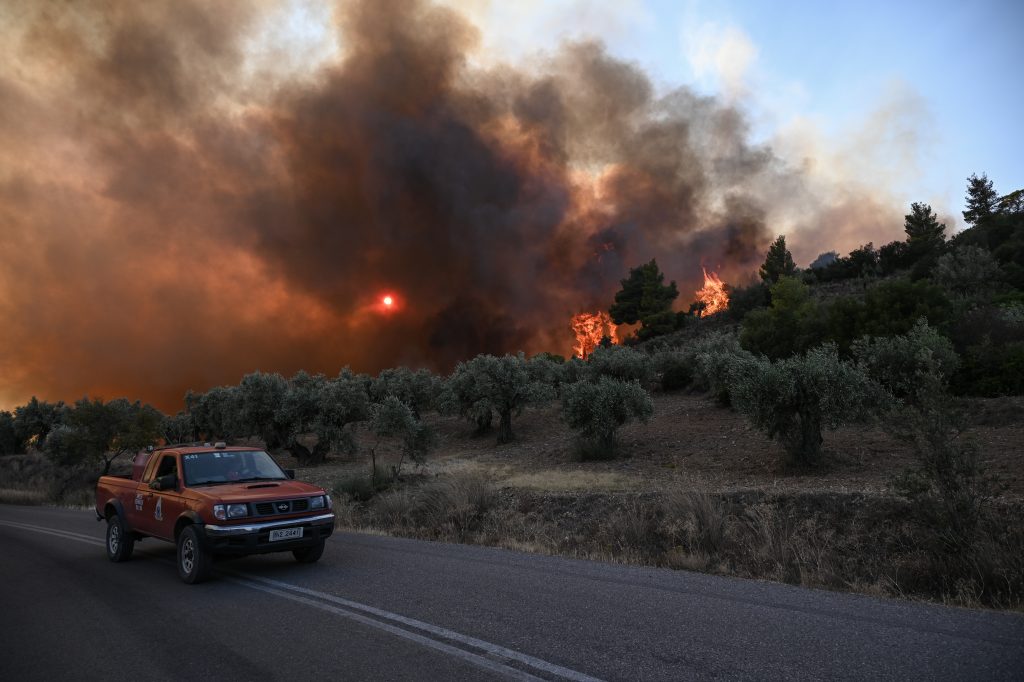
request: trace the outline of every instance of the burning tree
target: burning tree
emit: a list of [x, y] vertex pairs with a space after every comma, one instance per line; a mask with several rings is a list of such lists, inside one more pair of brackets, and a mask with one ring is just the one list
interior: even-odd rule
[[724, 283], [715, 272], [709, 273], [702, 268], [704, 276], [704, 286], [695, 293], [698, 302], [701, 315], [711, 315], [726, 310], [729, 304], [729, 296]]
[[573, 349], [577, 357], [585, 360], [601, 343], [606, 337], [612, 344], [618, 343], [617, 328], [610, 315], [602, 310], [596, 313], [580, 313], [572, 318], [572, 328], [576, 338], [576, 344]]

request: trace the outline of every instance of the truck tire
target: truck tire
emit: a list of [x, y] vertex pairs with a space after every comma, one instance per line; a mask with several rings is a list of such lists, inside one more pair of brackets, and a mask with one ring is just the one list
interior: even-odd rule
[[188, 525], [180, 532], [177, 542], [177, 565], [179, 576], [185, 583], [192, 584], [203, 582], [208, 578], [212, 569], [212, 557], [204, 548], [199, 533], [194, 525]]
[[123, 562], [129, 560], [134, 550], [134, 536], [126, 530], [125, 524], [117, 513], [113, 513], [107, 518], [106, 547], [108, 559], [113, 562]]
[[293, 550], [293, 557], [300, 563], [314, 563], [320, 559], [324, 551], [325, 546], [325, 542], [322, 538], [317, 544], [299, 549]]

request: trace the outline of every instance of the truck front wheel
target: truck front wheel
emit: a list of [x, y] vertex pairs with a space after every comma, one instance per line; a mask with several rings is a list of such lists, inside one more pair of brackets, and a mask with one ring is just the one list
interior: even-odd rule
[[108, 558], [113, 562], [125, 562], [131, 557], [134, 546], [134, 537], [126, 529], [121, 517], [114, 512], [107, 518], [106, 547]]
[[209, 577], [212, 567], [212, 556], [204, 549], [199, 533], [192, 524], [183, 528], [177, 539], [177, 564], [179, 576], [184, 582], [191, 584], [202, 582]]
[[325, 541], [321, 539], [318, 543], [311, 546], [299, 549], [293, 550], [293, 555], [296, 560], [301, 563], [314, 563], [320, 559], [324, 551], [325, 545]]

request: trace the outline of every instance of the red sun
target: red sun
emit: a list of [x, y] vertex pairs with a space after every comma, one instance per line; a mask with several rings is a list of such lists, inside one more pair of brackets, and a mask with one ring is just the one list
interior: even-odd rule
[[389, 307], [393, 305], [394, 304], [394, 300], [392, 296], [388, 295], [387, 295], [383, 297], [382, 301], [385, 306]]

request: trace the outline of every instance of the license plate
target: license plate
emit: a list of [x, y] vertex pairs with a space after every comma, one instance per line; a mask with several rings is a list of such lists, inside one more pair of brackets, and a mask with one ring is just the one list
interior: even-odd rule
[[301, 526], [296, 528], [281, 529], [269, 531], [269, 541], [274, 541], [294, 539], [303, 537], [303, 529]]

